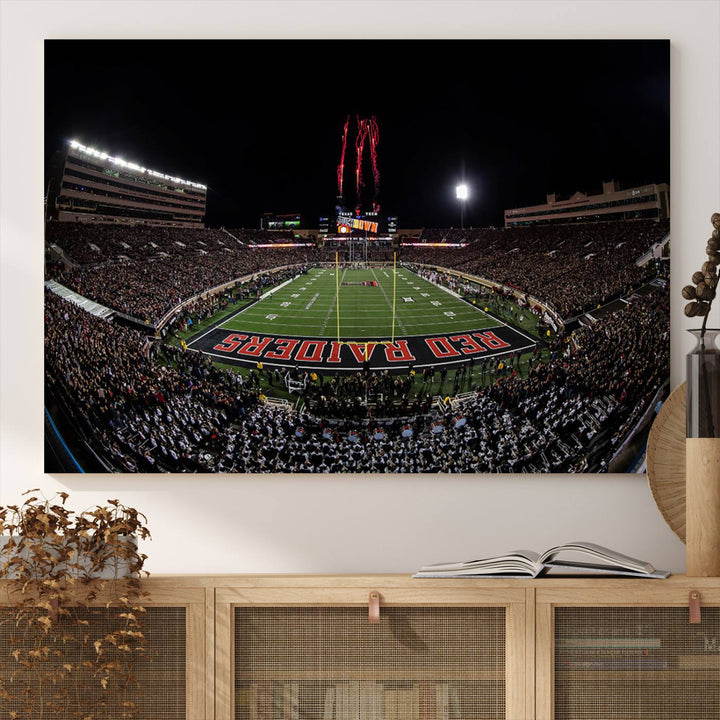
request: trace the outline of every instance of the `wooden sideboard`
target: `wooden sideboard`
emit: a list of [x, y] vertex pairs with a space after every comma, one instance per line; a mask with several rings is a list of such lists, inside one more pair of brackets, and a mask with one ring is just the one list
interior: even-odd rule
[[[664, 580], [593, 578], [495, 579], [414, 579], [407, 575], [224, 575], [216, 576], [154, 576], [143, 583], [150, 594], [146, 624], [150, 640], [159, 644], [158, 664], [141, 679], [154, 696], [163, 691], [175, 695], [173, 706], [149, 703], [143, 720], [227, 720], [295, 718], [299, 720], [435, 720], [495, 718], [507, 720], [667, 720], [720, 718], [720, 579], [673, 576]], [[0, 678], [10, 672], [8, 634], [0, 634]], [[689, 594], [696, 593], [701, 610], [701, 623], [690, 623]], [[373, 622], [371, 593], [379, 600], [379, 622]], [[163, 674], [177, 684], [175, 690], [157, 684]], [[180, 678], [178, 662], [186, 668]]]

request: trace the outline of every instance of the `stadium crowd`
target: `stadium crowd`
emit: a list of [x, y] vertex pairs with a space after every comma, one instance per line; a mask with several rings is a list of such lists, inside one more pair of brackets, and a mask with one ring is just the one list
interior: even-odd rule
[[295, 234], [290, 230], [262, 230], [243, 228], [231, 228], [226, 231], [242, 243], [247, 245], [264, 244], [270, 243], [274, 244], [283, 243], [291, 243], [295, 241]]
[[56, 262], [48, 267], [54, 268], [53, 279], [89, 299], [150, 324], [155, 324], [183, 302], [224, 284], [263, 273], [269, 268], [300, 265], [324, 260], [327, 254], [312, 248], [255, 249], [241, 244], [221, 230], [105, 226], [70, 223], [50, 223], [48, 242], [61, 248], [72, 264], [61, 266]]
[[[337, 247], [313, 248], [254, 248], [251, 244], [265, 241], [269, 231], [190, 229], [88, 225], [80, 223], [49, 223], [48, 244], [61, 248], [67, 265], [52, 278], [87, 298], [147, 323], [156, 324], [182, 302], [221, 285], [277, 267], [333, 261]], [[423, 230], [421, 242], [465, 240], [468, 244], [462, 248], [402, 247], [398, 261], [442, 267], [493, 280], [544, 300], [563, 318], [575, 316], [627, 291], [645, 281], [653, 269], [637, 266], [634, 261], [667, 233], [667, 222], [637, 221], [565, 226], [464, 230]], [[385, 247], [371, 249], [368, 260], [389, 261], [391, 254]]]
[[[588, 311], [609, 300], [636, 287], [655, 273], [651, 266], [638, 267], [635, 261], [666, 235], [669, 228], [668, 222], [634, 221], [558, 226], [541, 226], [500, 230], [494, 229], [465, 230], [462, 237], [468, 244], [463, 248], [406, 247], [400, 256], [403, 262], [445, 267], [498, 282], [548, 302], [561, 317], [568, 318]], [[421, 233], [420, 242], [439, 242], [438, 238], [449, 237], [445, 242], [458, 242], [460, 231], [436, 230]]]
[[[509, 373], [499, 374], [490, 385], [465, 395], [464, 402], [428, 404], [428, 398], [413, 389], [412, 376], [371, 375], [312, 379], [304, 411], [297, 413], [267, 401], [261, 391], [257, 371], [246, 376], [219, 369], [203, 355], [156, 343], [139, 332], [96, 317], [50, 292], [46, 292], [45, 322], [46, 378], [47, 386], [91, 443], [100, 442], [102, 454], [114, 468], [122, 471], [233, 472], [520, 472], [584, 470], [595, 444], [601, 440], [612, 449], [667, 377], [669, 353], [667, 291], [660, 288], [556, 342], [547, 361], [532, 366], [526, 379], [508, 362]], [[402, 409], [396, 416], [383, 417], [389, 406]]]
[[375, 417], [386, 418], [415, 416], [425, 414], [430, 410], [430, 400], [427, 395], [413, 390], [414, 370], [405, 375], [392, 375], [386, 370], [380, 373], [360, 372], [350, 375], [342, 376], [337, 373], [327, 382], [316, 373], [311, 373], [311, 380], [306, 387], [304, 394], [308, 408], [314, 415], [325, 418], [347, 418], [358, 419]]

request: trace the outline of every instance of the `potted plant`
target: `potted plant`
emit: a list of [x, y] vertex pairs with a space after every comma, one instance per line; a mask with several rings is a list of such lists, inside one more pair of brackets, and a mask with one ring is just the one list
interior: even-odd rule
[[682, 291], [683, 297], [689, 301], [684, 310], [687, 317], [703, 317], [700, 329], [690, 329], [696, 340], [696, 346], [687, 358], [687, 437], [720, 437], [720, 389], [717, 384], [720, 376], [719, 352], [715, 342], [720, 329], [707, 327], [713, 301], [716, 297], [718, 281], [718, 266], [720, 266], [720, 239], [718, 235], [720, 227], [720, 213], [713, 213], [711, 220], [713, 227], [712, 236], [707, 240], [706, 249], [707, 259], [699, 270], [692, 275], [692, 285], [686, 285]]
[[720, 350], [715, 344], [720, 330], [708, 326], [711, 308], [717, 293], [720, 258], [720, 213], [714, 213], [711, 218], [713, 230], [705, 248], [707, 259], [692, 277], [693, 285], [686, 285], [682, 291], [683, 297], [689, 301], [685, 308], [687, 317], [702, 317], [701, 328], [689, 331], [696, 337], [696, 347], [687, 355], [686, 402], [687, 421], [686, 444], [686, 571], [689, 576], [720, 576], [720, 445]]
[[139, 719], [134, 666], [147, 650], [143, 630], [143, 601], [148, 597], [141, 585], [145, 555], [138, 552], [137, 540], [150, 538], [145, 517], [135, 509], [124, 506], [118, 500], [77, 513], [66, 508], [67, 493], [62, 492], [50, 500], [35, 495], [36, 490], [25, 492], [23, 504], [0, 506], [0, 643], [6, 657], [0, 657], [0, 707], [5, 710], [3, 717], [18, 719], [71, 718], [80, 720]]

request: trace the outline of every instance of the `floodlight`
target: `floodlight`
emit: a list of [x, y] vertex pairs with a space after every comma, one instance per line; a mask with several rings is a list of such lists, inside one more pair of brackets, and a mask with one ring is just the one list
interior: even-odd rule
[[179, 184], [188, 185], [195, 188], [206, 190], [207, 186], [167, 175], [163, 173], [151, 170], [143, 167], [135, 163], [125, 161], [121, 158], [113, 157], [102, 151], [96, 150], [95, 148], [87, 147], [73, 139], [69, 141], [71, 148], [78, 150], [120, 166], [125, 167], [137, 172], [172, 181]]
[[464, 202], [469, 196], [469, 187], [465, 184], [461, 184], [456, 186], [456, 198], [461, 201], [460, 204], [460, 226], [462, 230], [464, 227], [463, 216], [463, 212]]
[[468, 190], [468, 186], [464, 184], [456, 186], [456, 195], [457, 199], [464, 200], [468, 198], [469, 191]]

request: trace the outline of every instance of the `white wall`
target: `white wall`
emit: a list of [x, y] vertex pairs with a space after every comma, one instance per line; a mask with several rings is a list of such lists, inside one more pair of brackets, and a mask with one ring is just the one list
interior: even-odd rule
[[689, 348], [680, 292], [703, 258], [711, 213], [720, 210], [720, 3], [716, 0], [697, 1], [445, 2], [187, 2], [2, 2], [1, 37], [2, 142], [0, 322], [0, 504], [16, 502], [25, 489], [39, 487], [49, 496], [64, 488], [76, 510], [115, 497], [147, 513], [154, 540], [145, 547], [150, 572], [409, 572], [427, 562], [473, 557], [519, 547], [541, 548], [570, 539], [592, 539], [682, 573], [685, 547], [667, 527], [655, 505], [644, 476], [370, 476], [304, 477], [191, 476], [187, 477], [48, 475], [43, 474], [42, 271], [43, 245], [42, 212], [42, 42], [43, 38], [120, 37], [310, 37], [645, 38], [671, 39], [672, 149], [672, 386], [682, 382], [683, 355]]

